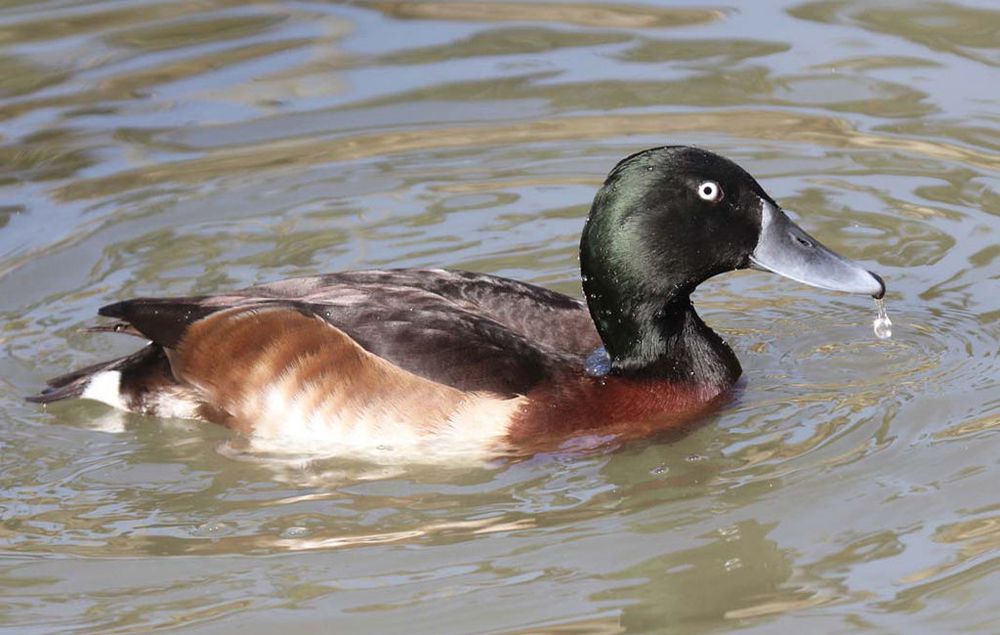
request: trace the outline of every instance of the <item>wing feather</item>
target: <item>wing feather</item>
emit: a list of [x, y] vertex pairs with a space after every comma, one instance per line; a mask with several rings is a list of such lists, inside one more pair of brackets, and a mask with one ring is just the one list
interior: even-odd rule
[[169, 349], [177, 346], [191, 325], [219, 311], [242, 307], [292, 308], [301, 313], [317, 316], [344, 332], [366, 350], [409, 372], [459, 390], [492, 392], [502, 395], [524, 394], [542, 380], [583, 365], [585, 357], [601, 343], [584, 305], [573, 298], [533, 285], [481, 274], [440, 270], [403, 270], [347, 272], [292, 279], [253, 287], [225, 295], [167, 299], [139, 298], [102, 307], [100, 314], [127, 322], [149, 339]]

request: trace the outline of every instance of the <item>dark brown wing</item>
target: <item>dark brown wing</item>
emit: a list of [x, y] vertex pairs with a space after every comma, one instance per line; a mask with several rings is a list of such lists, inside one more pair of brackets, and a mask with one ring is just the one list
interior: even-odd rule
[[417, 308], [437, 307], [446, 312], [459, 309], [487, 318], [532, 342], [551, 349], [585, 355], [600, 344], [594, 325], [584, 304], [578, 300], [539, 286], [490, 275], [437, 269], [399, 269], [355, 271], [292, 279], [250, 288], [245, 293], [275, 298], [297, 299], [310, 302], [340, 306], [351, 304], [356, 294], [363, 300], [368, 298], [398, 308], [410, 303]]
[[393, 270], [349, 272], [288, 280], [254, 287], [222, 296], [168, 299], [135, 299], [103, 307], [101, 314], [128, 322], [153, 341], [174, 348], [191, 324], [217, 311], [240, 306], [279, 306], [318, 316], [343, 331], [368, 351], [416, 375], [462, 390], [488, 390], [502, 395], [523, 394], [542, 380], [572, 368], [582, 368], [584, 358], [600, 343], [585, 306], [569, 297], [536, 286], [486, 275], [438, 270]]

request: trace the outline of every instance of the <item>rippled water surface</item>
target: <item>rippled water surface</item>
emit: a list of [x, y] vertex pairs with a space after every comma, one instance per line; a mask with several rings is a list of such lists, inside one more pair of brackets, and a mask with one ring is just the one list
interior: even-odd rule
[[[541, 2], [7, 1], [0, 6], [0, 627], [14, 632], [130, 632], [164, 628], [196, 633], [306, 631], [433, 633], [996, 632], [1000, 605], [1000, 499], [998, 492], [1000, 273], [998, 170], [1000, 15], [988, 2], [761, 2], [726, 5]], [[695, 295], [703, 316], [732, 342], [744, 365], [745, 382], [735, 402], [681, 441], [648, 440], [601, 452], [560, 451], [518, 461], [448, 467], [338, 460], [287, 460], [261, 455], [221, 428], [116, 415], [99, 404], [78, 401], [41, 408], [21, 401], [49, 376], [134, 347], [132, 339], [79, 333], [103, 303], [130, 296], [212, 292], [287, 276], [360, 267], [443, 265], [517, 277], [579, 296], [576, 244], [590, 198], [608, 170], [624, 154], [662, 143], [696, 143], [740, 161], [819, 239], [885, 275], [894, 337], [875, 339], [870, 300], [827, 293], [754, 271], [719, 277]]]

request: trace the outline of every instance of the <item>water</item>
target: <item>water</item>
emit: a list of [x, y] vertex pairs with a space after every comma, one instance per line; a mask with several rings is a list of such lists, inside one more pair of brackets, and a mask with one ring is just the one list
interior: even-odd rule
[[[172, 631], [208, 633], [324, 630], [415, 633], [996, 632], [1000, 507], [996, 496], [1000, 311], [998, 296], [998, 15], [987, 2], [881, 3], [775, 1], [730, 8], [714, 5], [385, 2], [66, 2], [0, 2], [0, 314], [0, 554], [0, 628], [19, 633]], [[49, 376], [134, 347], [133, 338], [81, 333], [101, 304], [129, 296], [210, 292], [295, 275], [358, 267], [444, 265], [521, 278], [579, 296], [576, 247], [588, 201], [611, 165], [634, 150], [668, 142], [703, 145], [741, 162], [819, 240], [886, 277], [896, 325], [891, 340], [871, 337], [869, 299], [828, 293], [755, 271], [718, 277], [695, 294], [701, 315], [727, 338], [742, 361], [746, 377], [735, 402], [683, 439], [654, 439], [598, 451], [589, 442], [522, 461], [447, 467], [265, 456], [214, 426], [115, 415], [96, 403], [73, 402], [42, 409], [21, 401]]]

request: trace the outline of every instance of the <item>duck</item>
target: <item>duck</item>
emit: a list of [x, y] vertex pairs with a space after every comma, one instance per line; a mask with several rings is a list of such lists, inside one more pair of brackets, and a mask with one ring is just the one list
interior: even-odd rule
[[439, 269], [357, 270], [282, 280], [215, 295], [124, 300], [100, 308], [98, 314], [112, 320], [86, 330], [142, 337], [147, 343], [130, 355], [102, 362], [53, 378], [31, 401], [43, 404], [74, 398], [96, 400], [119, 410], [156, 417], [190, 419], [218, 424], [252, 438], [294, 448], [335, 447], [349, 451], [367, 448], [460, 448], [499, 452], [561, 445], [574, 438], [626, 439], [684, 430], [725, 402], [740, 378], [742, 366], [728, 343], [700, 319], [690, 297], [699, 284], [719, 274], [746, 269], [764, 270], [822, 289], [882, 298], [887, 290], [882, 277], [829, 249], [800, 228], [748, 172], [729, 159], [698, 147], [669, 145], [632, 153], [614, 166], [593, 199], [579, 245], [583, 300], [531, 284], [481, 273]]

